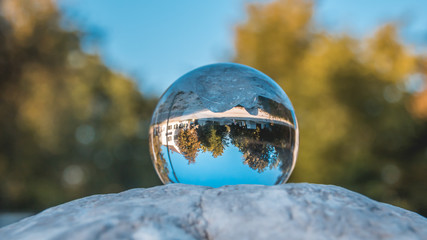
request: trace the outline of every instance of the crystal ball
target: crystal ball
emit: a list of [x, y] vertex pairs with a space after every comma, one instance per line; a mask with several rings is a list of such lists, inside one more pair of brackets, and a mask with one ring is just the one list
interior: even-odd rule
[[255, 69], [244, 65], [232, 63], [220, 63], [201, 67], [187, 73], [174, 82], [161, 97], [153, 114], [149, 132], [150, 152], [155, 170], [163, 183], [182, 183], [217, 187], [225, 185], [244, 184], [255, 184], [272, 185], [286, 182], [295, 166], [297, 156], [299, 135], [297, 121], [292, 104], [284, 91], [270, 77]]

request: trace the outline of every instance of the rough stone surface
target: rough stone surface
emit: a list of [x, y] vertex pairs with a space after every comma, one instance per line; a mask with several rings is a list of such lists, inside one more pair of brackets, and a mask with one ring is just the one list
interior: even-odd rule
[[300, 183], [274, 186], [246, 185], [227, 186], [216, 188], [178, 184], [173, 184], [145, 189], [134, 189], [116, 194], [96, 195], [77, 200], [48, 209], [36, 215], [0, 229], [0, 239], [152, 239], [296, 239], [427, 239], [427, 219], [415, 213], [370, 199], [364, 196], [336, 186]]

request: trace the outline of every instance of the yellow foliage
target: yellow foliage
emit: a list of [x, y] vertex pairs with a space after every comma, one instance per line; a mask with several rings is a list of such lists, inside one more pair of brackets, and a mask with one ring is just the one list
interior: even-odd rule
[[[0, 7], [4, 16], [12, 25], [13, 30], [14, 34], [18, 41], [25, 42], [35, 29], [35, 25], [39, 23], [47, 20], [56, 14], [56, 8], [55, 4], [53, 0], [36, 0], [38, 1], [30, 0], [2, 0], [0, 3]], [[44, 45], [44, 42], [40, 43]]]
[[379, 72], [388, 75], [384, 78], [393, 82], [402, 81], [410, 73], [416, 71], [416, 58], [407, 46], [403, 46], [398, 40], [397, 33], [397, 28], [395, 25], [387, 24], [379, 29], [372, 38], [367, 40], [367, 48], [364, 53], [366, 58], [367, 64], [374, 68]]
[[[419, 194], [420, 182], [414, 181], [411, 172], [413, 167], [427, 170], [427, 164], [422, 160], [425, 152], [416, 139], [427, 139], [426, 123], [415, 120], [407, 110], [410, 96], [404, 87], [409, 76], [416, 74], [426, 74], [419, 63], [421, 57], [399, 39], [397, 25], [388, 24], [379, 28], [374, 35], [366, 39], [356, 39], [343, 34], [330, 35], [326, 31], [317, 28], [313, 20], [313, 5], [312, 1], [279, 0], [264, 4], [252, 4], [248, 6], [248, 20], [237, 26], [235, 43], [236, 53], [234, 61], [254, 67], [264, 72], [275, 80], [286, 92], [294, 105], [300, 128], [300, 150], [297, 164], [291, 180], [309, 182], [330, 183], [344, 186], [366, 194], [377, 199], [397, 204], [404, 202], [413, 209], [425, 209], [426, 204], [404, 193]], [[427, 105], [424, 92], [415, 98], [414, 112], [421, 112]], [[392, 178], [384, 173], [390, 164], [403, 173]], [[425, 176], [417, 175], [426, 182]], [[388, 179], [398, 179], [392, 183]]]

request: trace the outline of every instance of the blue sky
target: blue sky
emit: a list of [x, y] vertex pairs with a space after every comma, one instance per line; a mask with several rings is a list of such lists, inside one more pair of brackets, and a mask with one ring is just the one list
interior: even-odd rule
[[[252, 169], [246, 164], [243, 163], [242, 154], [238, 148], [232, 145], [225, 148], [224, 153], [219, 157], [213, 158], [211, 152], [199, 152], [196, 159], [195, 163], [189, 164], [187, 159], [181, 154], [170, 152], [171, 159], [167, 163], [169, 170], [169, 176], [172, 181], [190, 184], [217, 187], [236, 184], [256, 184], [273, 185], [283, 173], [280, 169], [273, 168], [273, 169], [266, 168], [262, 173], [258, 173], [256, 170]], [[165, 156], [168, 150], [165, 146], [161, 146], [162, 150]], [[169, 165], [173, 163], [173, 168]], [[175, 170], [175, 175], [171, 172]]]
[[[235, 25], [244, 21], [246, 16], [244, 5], [248, 2], [264, 2], [260, 0], [208, 0], [204, 1], [190, 0], [146, 0], [142, 1], [134, 0], [123, 1], [103, 0], [63, 0], [59, 2], [61, 9], [67, 18], [72, 19], [77, 25], [90, 32], [94, 32], [99, 38], [96, 51], [100, 53], [106, 64], [115, 70], [130, 76], [136, 80], [142, 92], [149, 95], [159, 96], [172, 83], [183, 74], [197, 67], [211, 63], [228, 61], [233, 55], [233, 30]], [[427, 15], [425, 11], [427, 7], [427, 1], [421, 0], [404, 0], [375, 1], [361, 0], [357, 1], [343, 0], [320, 0], [316, 2], [315, 19], [322, 27], [332, 32], [348, 32], [357, 38], [371, 34], [379, 24], [391, 21], [400, 21], [403, 27], [402, 35], [407, 42], [417, 46], [418, 51], [427, 45]], [[93, 45], [87, 43], [92, 38], [88, 38], [84, 45], [87, 51], [95, 51], [87, 46]]]

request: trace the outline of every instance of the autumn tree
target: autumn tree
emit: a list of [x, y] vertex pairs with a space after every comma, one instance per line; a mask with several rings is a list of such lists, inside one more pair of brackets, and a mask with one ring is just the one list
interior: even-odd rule
[[133, 187], [151, 186], [159, 183], [150, 162], [147, 145], [147, 128], [155, 101], [144, 98], [138, 90], [135, 83], [128, 78], [111, 70], [102, 63], [99, 56], [83, 52], [80, 47], [80, 42], [84, 33], [70, 26], [63, 28], [64, 22], [53, 0], [2, 0], [0, 4], [0, 188], [0, 211], [17, 209], [38, 210], [72, 199], [96, 193], [118, 191]]
[[393, 24], [382, 26], [371, 36], [361, 39], [354, 38], [344, 34], [331, 34], [319, 28], [313, 19], [313, 2], [305, 0], [278, 0], [265, 4], [249, 4], [248, 9], [248, 20], [237, 26], [235, 45], [236, 50], [235, 61], [259, 69], [274, 79], [287, 93], [294, 105], [300, 128], [300, 145], [299, 158], [291, 180], [309, 182], [335, 184], [349, 188], [367, 195], [376, 199], [414, 210], [426, 215], [427, 211], [426, 193], [427, 171], [426, 151], [427, 131], [426, 118], [416, 118], [426, 113], [422, 94], [414, 95], [408, 85], [414, 77], [426, 80], [425, 57], [417, 54], [399, 38], [399, 28]]
[[196, 158], [201, 147], [201, 144], [198, 138], [197, 128], [193, 126], [188, 127], [190, 128], [185, 129], [181, 129], [178, 134], [177, 141], [177, 145], [179, 150], [184, 157], [188, 160], [188, 164], [194, 163], [196, 162]]

